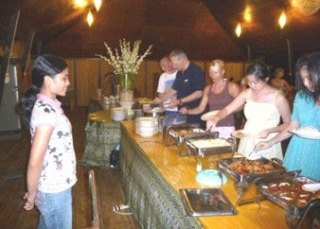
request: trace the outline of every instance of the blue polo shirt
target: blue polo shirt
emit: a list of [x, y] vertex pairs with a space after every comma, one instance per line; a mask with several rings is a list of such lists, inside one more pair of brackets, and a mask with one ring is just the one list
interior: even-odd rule
[[[191, 94], [196, 91], [203, 90], [205, 85], [205, 80], [204, 73], [201, 68], [192, 63], [191, 62], [185, 71], [178, 71], [176, 77], [176, 78], [172, 86], [172, 87], [176, 92], [177, 90], [177, 98], [180, 99], [185, 97]], [[200, 97], [199, 99], [186, 103], [183, 104], [184, 107], [193, 108], [199, 106], [201, 99]], [[188, 115], [188, 123], [192, 123], [200, 121], [200, 115]]]

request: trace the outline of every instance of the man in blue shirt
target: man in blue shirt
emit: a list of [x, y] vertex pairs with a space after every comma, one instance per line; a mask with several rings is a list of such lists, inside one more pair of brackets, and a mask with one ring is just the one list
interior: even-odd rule
[[[205, 84], [205, 80], [204, 73], [201, 68], [190, 62], [190, 61], [184, 51], [176, 49], [171, 52], [169, 56], [174, 68], [178, 70], [176, 77], [171, 89], [166, 92], [162, 96], [155, 99], [155, 103], [160, 103], [164, 101], [169, 98], [171, 98], [171, 102], [170, 107], [178, 106], [179, 110], [182, 106], [184, 107], [193, 108], [198, 106], [201, 100], [202, 95]], [[187, 123], [201, 123], [200, 118], [201, 114], [196, 115], [187, 115]], [[176, 95], [176, 98], [173, 97]]]

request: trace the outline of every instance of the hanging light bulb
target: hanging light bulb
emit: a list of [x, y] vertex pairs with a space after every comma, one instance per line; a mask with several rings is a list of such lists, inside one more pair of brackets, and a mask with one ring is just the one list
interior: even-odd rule
[[90, 10], [87, 15], [87, 22], [90, 28], [93, 23], [94, 21], [94, 19], [93, 15]]
[[102, 0], [94, 0], [94, 5], [96, 9], [96, 11], [99, 11], [101, 7], [102, 3]]
[[84, 8], [88, 5], [88, 1], [86, 0], [74, 0], [74, 4], [73, 2], [75, 8]]
[[238, 38], [241, 36], [242, 30], [241, 25], [242, 24], [238, 23], [235, 30], [235, 33]]
[[283, 10], [279, 18], [278, 22], [281, 29], [283, 29], [286, 24], [287, 20], [287, 19], [286, 15], [284, 11]]
[[245, 8], [244, 12], [243, 13], [243, 18], [245, 22], [250, 23], [252, 22], [252, 10], [251, 6], [247, 5]]

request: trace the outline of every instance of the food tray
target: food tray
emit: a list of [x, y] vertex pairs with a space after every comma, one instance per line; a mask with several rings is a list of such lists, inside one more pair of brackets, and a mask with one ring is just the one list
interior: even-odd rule
[[182, 124], [174, 124], [166, 125], [163, 131], [163, 140], [165, 145], [167, 146], [177, 144], [179, 141], [179, 132], [185, 131], [186, 132], [192, 132], [193, 129], [199, 129], [199, 124], [190, 124], [184, 123]]
[[263, 180], [257, 183], [258, 189], [266, 198], [277, 204], [287, 210], [289, 206], [295, 206], [299, 208], [304, 208], [311, 200], [320, 198], [320, 192], [313, 193], [302, 190], [301, 185], [307, 183], [315, 183], [315, 181], [307, 177], [303, 176], [297, 177], [281, 176], [276, 178]]
[[179, 156], [186, 156], [184, 155], [191, 156], [191, 155], [195, 156], [196, 154], [195, 150], [191, 150], [191, 149], [186, 142], [186, 141], [194, 139], [212, 139], [217, 137], [217, 133], [213, 132], [205, 132], [204, 130], [196, 128], [198, 129], [196, 129], [191, 130], [194, 131], [184, 135], [179, 135], [177, 139], [177, 143]]
[[[195, 155], [201, 156], [203, 157], [209, 155], [211, 155], [223, 153], [228, 153], [232, 152], [232, 155], [235, 150], [235, 146], [231, 141], [221, 138], [217, 138], [213, 135], [208, 134], [206, 135], [188, 136], [185, 140], [185, 142], [188, 147], [193, 153]], [[206, 139], [210, 144], [210, 141], [215, 141], [221, 146], [217, 146], [207, 147], [203, 144], [202, 143], [200, 147], [197, 143], [200, 140], [204, 140], [205, 143]]]
[[[285, 172], [285, 168], [278, 163], [273, 161], [274, 160], [269, 160], [265, 158], [261, 158], [256, 160], [249, 160], [244, 157], [239, 157], [237, 158], [233, 158], [223, 159], [218, 162], [218, 168], [223, 172], [228, 175], [233, 179], [236, 181], [245, 181], [249, 182], [259, 177], [276, 175], [277, 174], [282, 174]], [[239, 162], [242, 161], [250, 163], [260, 163], [264, 165], [268, 163], [272, 165], [273, 166], [272, 170], [265, 172], [244, 172], [242, 173], [238, 172], [230, 167], [230, 164], [234, 162]]]
[[233, 215], [237, 214], [237, 211], [230, 202], [221, 189], [208, 188], [206, 189], [180, 189], [179, 192], [181, 196], [186, 212], [190, 215], [196, 217], [206, 216], [225, 215]]
[[202, 128], [190, 127], [192, 128], [178, 129], [172, 129], [169, 131], [169, 135], [174, 138], [177, 144], [178, 145], [182, 144], [188, 136], [197, 136], [197, 135], [206, 133], [205, 130], [201, 129]]

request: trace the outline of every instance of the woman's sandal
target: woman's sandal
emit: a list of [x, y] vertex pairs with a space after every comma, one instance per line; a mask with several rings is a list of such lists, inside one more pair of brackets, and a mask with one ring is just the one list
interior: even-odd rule
[[133, 213], [129, 212], [122, 212], [122, 210], [125, 210], [130, 208], [130, 206], [128, 205], [119, 204], [121, 205], [117, 205], [113, 206], [113, 212], [117, 213], [118, 214], [126, 215], [130, 215]]

